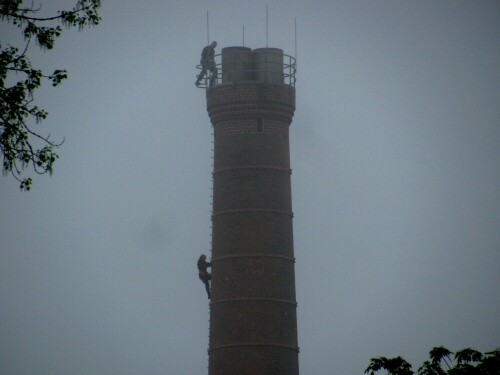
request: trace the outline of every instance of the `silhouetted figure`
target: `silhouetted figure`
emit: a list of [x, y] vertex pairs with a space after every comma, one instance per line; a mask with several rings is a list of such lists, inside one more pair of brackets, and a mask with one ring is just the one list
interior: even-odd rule
[[202, 51], [200, 63], [202, 69], [195, 83], [197, 87], [208, 71], [210, 71], [210, 86], [213, 86], [216, 82], [218, 72], [217, 69], [214, 57], [215, 57], [215, 47], [217, 46], [217, 42], [213, 41], [210, 45], [206, 46]]
[[207, 267], [211, 267], [211, 263], [206, 261], [206, 255], [202, 254], [199, 258], [197, 264], [199, 275], [200, 280], [205, 284], [206, 291], [209, 299], [211, 298], [210, 291], [210, 285], [209, 280], [211, 280], [211, 274], [207, 272]]

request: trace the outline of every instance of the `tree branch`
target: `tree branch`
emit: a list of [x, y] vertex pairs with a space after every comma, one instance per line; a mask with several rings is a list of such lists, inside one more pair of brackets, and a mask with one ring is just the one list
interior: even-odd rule
[[[0, 16], [2, 17], [13, 18], [29, 21], [43, 22], [50, 21], [63, 18], [67, 15], [69, 15], [76, 14], [94, 7], [93, 3], [88, 5], [86, 6], [72, 11], [68, 11], [63, 13], [56, 16], [48, 17], [31, 17], [23, 15], [8, 13], [4, 13]], [[32, 9], [28, 10], [35, 13], [37, 10], [31, 10]], [[38, 10], [40, 9], [42, 8], [40, 7]]]

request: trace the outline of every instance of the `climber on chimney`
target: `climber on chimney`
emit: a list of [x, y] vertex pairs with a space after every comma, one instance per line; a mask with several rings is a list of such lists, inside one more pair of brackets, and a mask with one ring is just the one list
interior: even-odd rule
[[208, 298], [210, 299], [211, 298], [210, 291], [210, 286], [211, 274], [207, 272], [207, 267], [211, 267], [211, 263], [206, 261], [206, 255], [202, 254], [197, 261], [198, 273], [200, 279], [205, 285], [206, 290]]

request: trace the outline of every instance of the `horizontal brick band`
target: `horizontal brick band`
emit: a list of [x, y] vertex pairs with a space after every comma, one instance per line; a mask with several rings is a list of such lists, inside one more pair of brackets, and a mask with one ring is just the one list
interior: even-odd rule
[[248, 112], [252, 114], [261, 115], [261, 114], [273, 116], [275, 111], [286, 112], [290, 112], [293, 117], [294, 107], [287, 103], [283, 103], [255, 102], [246, 102], [242, 102], [222, 103], [215, 105], [211, 105], [208, 109], [211, 114], [218, 112], [232, 112], [239, 113], [241, 117], [241, 111]]
[[246, 104], [234, 105], [226, 105], [212, 106], [209, 110], [211, 120], [216, 123], [222, 119], [228, 120], [229, 119], [245, 119], [251, 117], [255, 118], [260, 117], [282, 121], [288, 124], [291, 123], [294, 113], [293, 108], [288, 106], [255, 104], [256, 105], [251, 105], [244, 103]]
[[257, 301], [274, 302], [286, 304], [290, 304], [294, 306], [297, 306], [297, 302], [292, 300], [274, 298], [258, 297], [244, 297], [240, 298], [233, 298], [221, 299], [209, 302], [211, 306], [212, 305], [223, 303], [240, 302], [253, 301]]
[[289, 260], [293, 262], [295, 262], [295, 258], [290, 256], [276, 254], [258, 253], [255, 253], [251, 254], [234, 254], [217, 257], [213, 258], [211, 262], [216, 262], [222, 260], [234, 258], [240, 258], [259, 257], [276, 258]]
[[291, 168], [286, 168], [274, 166], [262, 165], [256, 165], [254, 166], [242, 166], [234, 167], [222, 168], [218, 169], [213, 172], [213, 175], [224, 172], [228, 171], [239, 170], [263, 169], [276, 170], [284, 171], [291, 174], [292, 172]]
[[212, 214], [212, 218], [215, 216], [226, 214], [236, 213], [243, 212], [272, 212], [279, 213], [293, 217], [293, 212], [291, 211], [280, 210], [276, 209], [258, 208], [247, 208], [243, 209], [237, 209], [227, 210], [215, 212]]
[[215, 346], [208, 349], [208, 353], [209, 352], [221, 349], [232, 348], [240, 347], [257, 346], [266, 346], [279, 347], [289, 349], [294, 351], [299, 352], [299, 347], [291, 345], [274, 343], [266, 343], [250, 342], [246, 342], [244, 343], [227, 344], [223, 345]]
[[210, 113], [210, 108], [219, 105], [229, 105], [243, 103], [277, 104], [287, 105], [294, 109], [295, 107], [295, 88], [282, 85], [274, 85], [258, 83], [249, 83], [249, 84], [234, 86], [219, 86], [207, 91], [207, 107]]

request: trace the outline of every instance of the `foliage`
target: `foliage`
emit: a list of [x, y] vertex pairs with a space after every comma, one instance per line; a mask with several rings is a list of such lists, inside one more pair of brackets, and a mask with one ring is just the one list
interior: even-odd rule
[[[500, 348], [494, 350], [483, 354], [473, 349], [467, 348], [456, 352], [452, 360], [453, 353], [442, 346], [433, 348], [429, 354], [430, 360], [424, 362], [417, 372], [418, 375], [500, 375]], [[400, 357], [392, 358], [379, 357], [371, 359], [370, 364], [365, 371], [366, 374], [372, 375], [381, 370], [386, 370], [388, 375], [411, 375], [415, 374], [411, 366], [407, 361]], [[443, 367], [443, 362], [446, 367]]]
[[45, 136], [40, 134], [35, 128], [47, 117], [48, 113], [34, 104], [36, 90], [41, 86], [43, 81], [49, 81], [54, 87], [59, 85], [67, 76], [67, 71], [60, 69], [55, 70], [52, 74], [48, 74], [32, 66], [27, 54], [30, 44], [34, 41], [37, 46], [43, 50], [53, 49], [56, 38], [62, 34], [64, 28], [76, 27], [80, 30], [85, 26], [93, 26], [99, 24], [100, 18], [97, 12], [100, 6], [100, 0], [78, 0], [73, 9], [58, 11], [56, 15], [48, 17], [41, 17], [37, 16], [41, 8], [41, 4], [36, 8], [32, 2], [30, 6], [24, 5], [22, 0], [0, 0], [0, 19], [18, 27], [24, 36], [25, 42], [24, 48], [20, 50], [12, 45], [0, 43], [0, 150], [3, 156], [3, 167], [2, 171], [4, 175], [10, 174], [19, 181], [21, 190], [30, 190], [33, 179], [21, 177], [24, 170], [32, 166], [34, 171], [38, 174], [52, 173], [54, 163], [59, 156], [53, 150], [63, 143], [50, 140], [50, 134]]

